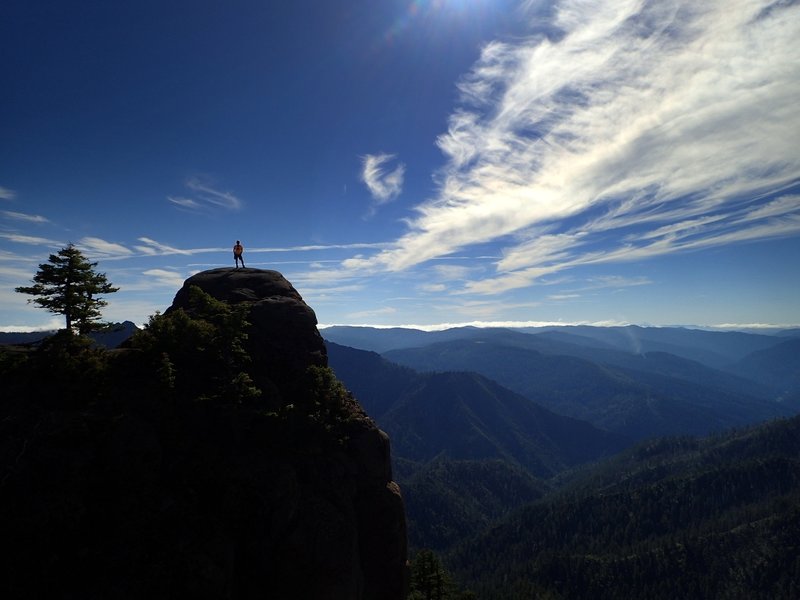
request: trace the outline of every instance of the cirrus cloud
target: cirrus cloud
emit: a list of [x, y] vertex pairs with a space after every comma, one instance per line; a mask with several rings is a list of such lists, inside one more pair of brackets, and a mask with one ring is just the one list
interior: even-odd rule
[[199, 177], [191, 177], [185, 181], [185, 186], [191, 193], [192, 197], [182, 196], [167, 196], [167, 200], [175, 206], [181, 209], [196, 212], [219, 209], [234, 211], [240, 210], [243, 205], [243, 201], [231, 192], [218, 190], [214, 185]]
[[77, 246], [88, 255], [94, 258], [100, 257], [105, 259], [120, 258], [125, 258], [129, 257], [134, 253], [128, 248], [119, 243], [110, 242], [98, 237], [84, 237], [78, 242]]
[[800, 4], [757, 0], [691, 2], [687, 0], [564, 0], [554, 5], [548, 36], [540, 35], [521, 41], [489, 43], [478, 61], [459, 85], [462, 101], [437, 143], [448, 161], [437, 176], [438, 194], [418, 207], [407, 232], [391, 247], [370, 256], [345, 260], [344, 269], [400, 271], [478, 244], [501, 243], [503, 255], [488, 278], [466, 282], [464, 291], [493, 294], [531, 285], [545, 275], [583, 265], [645, 259], [660, 255], [800, 233], [800, 156], [797, 152], [800, 122]]
[[16, 212], [12, 211], [2, 211], [3, 216], [8, 219], [30, 223], [36, 223], [41, 224], [50, 222], [47, 218], [40, 215], [32, 215], [25, 213]]

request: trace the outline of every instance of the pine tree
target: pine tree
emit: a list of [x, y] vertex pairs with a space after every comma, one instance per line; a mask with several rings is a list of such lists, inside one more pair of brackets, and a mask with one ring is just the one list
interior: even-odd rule
[[75, 326], [80, 334], [85, 334], [100, 327], [97, 321], [101, 317], [100, 309], [108, 304], [98, 295], [116, 292], [120, 289], [112, 286], [107, 280], [105, 274], [95, 272], [96, 263], [91, 263], [72, 243], [55, 254], [50, 254], [48, 263], [39, 264], [39, 270], [33, 278], [34, 285], [16, 287], [15, 291], [36, 297], [28, 301], [57, 314], [65, 315], [66, 330], [71, 332]]

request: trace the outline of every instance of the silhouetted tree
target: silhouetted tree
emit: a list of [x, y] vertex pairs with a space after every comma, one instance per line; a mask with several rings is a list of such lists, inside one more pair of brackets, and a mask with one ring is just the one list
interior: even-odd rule
[[16, 287], [15, 291], [36, 297], [28, 301], [57, 314], [65, 315], [66, 331], [72, 331], [75, 326], [80, 334], [84, 334], [99, 328], [100, 309], [108, 304], [99, 295], [119, 291], [108, 282], [104, 273], [97, 273], [94, 269], [98, 264], [90, 262], [72, 243], [55, 254], [50, 254], [48, 263], [39, 264], [39, 270], [33, 278], [34, 285]]

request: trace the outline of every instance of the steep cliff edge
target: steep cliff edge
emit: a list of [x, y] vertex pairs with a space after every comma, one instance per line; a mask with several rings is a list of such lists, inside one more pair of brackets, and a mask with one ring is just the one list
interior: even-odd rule
[[329, 375], [325, 352], [313, 312], [280, 273], [253, 269], [215, 269], [190, 277], [164, 316], [183, 312], [192, 318], [191, 285], [230, 305], [247, 305], [249, 373], [265, 397], [251, 402], [222, 402], [205, 398], [187, 400], [172, 393], [161, 370], [144, 361], [135, 346], [110, 356], [96, 349], [54, 348], [1, 355], [0, 456], [0, 549], [7, 558], [0, 568], [0, 592], [5, 597], [121, 597], [403, 599], [407, 583], [405, 515], [399, 489], [392, 479], [388, 439]]

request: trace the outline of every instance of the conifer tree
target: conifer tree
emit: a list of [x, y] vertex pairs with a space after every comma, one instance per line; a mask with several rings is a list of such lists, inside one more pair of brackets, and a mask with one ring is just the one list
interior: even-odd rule
[[119, 288], [114, 287], [108, 282], [104, 273], [97, 273], [94, 269], [98, 264], [90, 262], [73, 244], [69, 244], [55, 254], [51, 254], [47, 263], [40, 264], [39, 269], [33, 279], [34, 285], [17, 287], [14, 291], [35, 296], [29, 301], [56, 314], [64, 315], [66, 323], [66, 330], [71, 332], [75, 327], [81, 335], [99, 328], [100, 309], [108, 304], [98, 295], [116, 292]]

